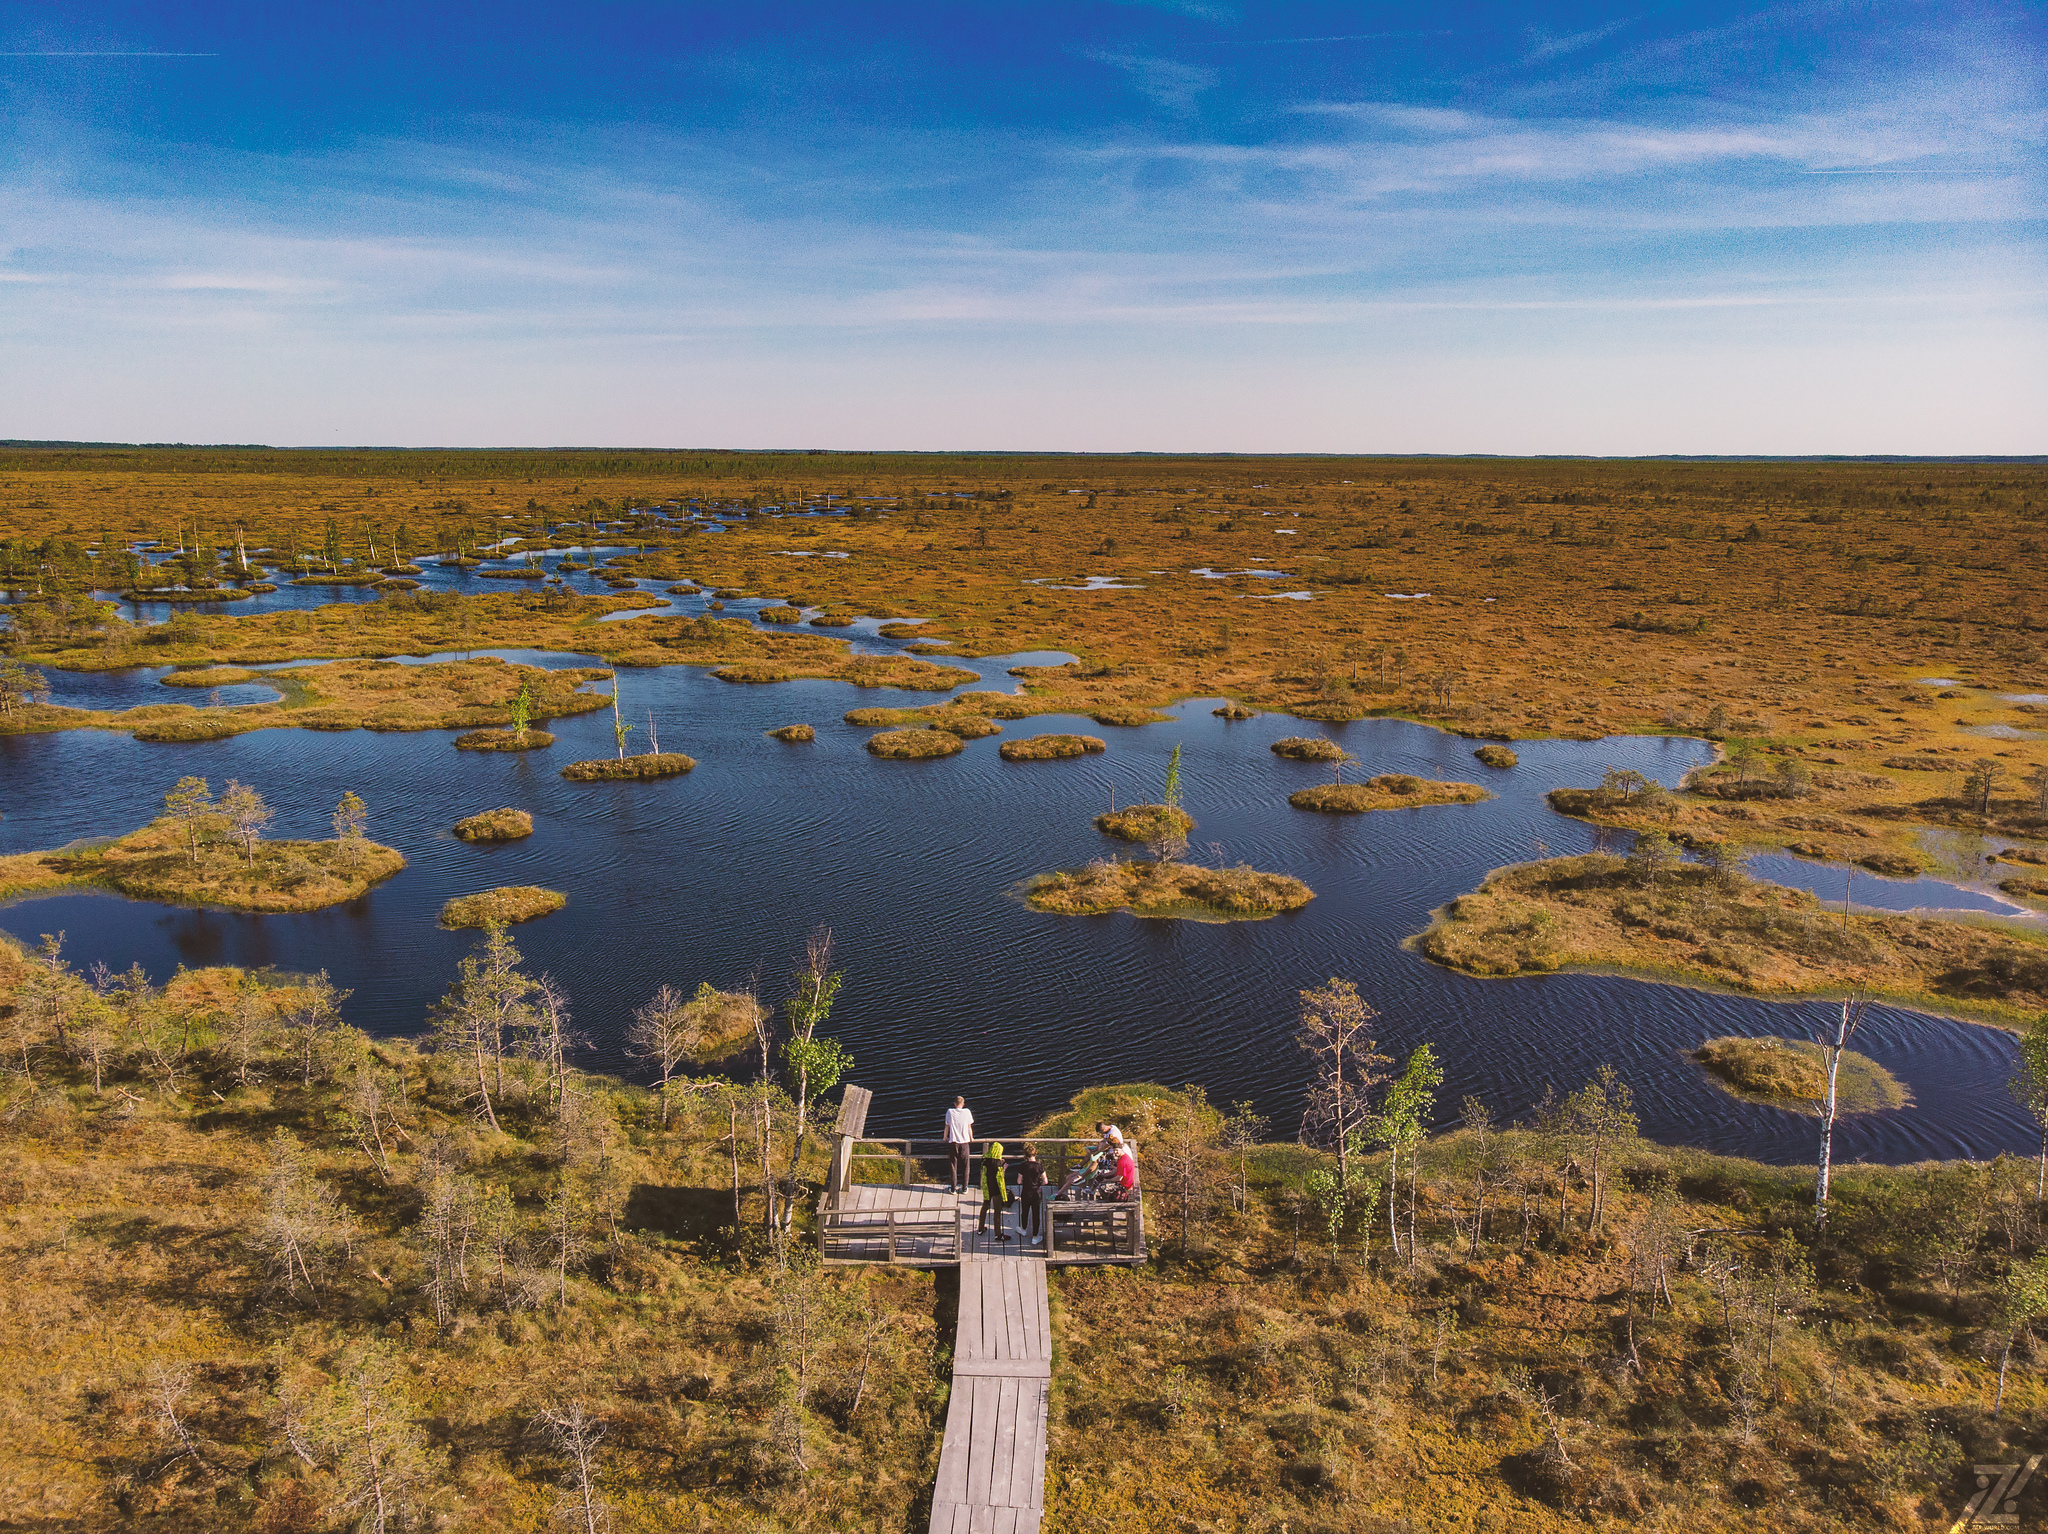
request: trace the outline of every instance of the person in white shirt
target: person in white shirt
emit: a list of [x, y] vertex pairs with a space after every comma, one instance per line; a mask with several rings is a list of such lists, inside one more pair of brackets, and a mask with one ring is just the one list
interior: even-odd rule
[[952, 1192], [957, 1193], [971, 1185], [970, 1153], [974, 1120], [972, 1113], [967, 1109], [964, 1096], [956, 1096], [954, 1107], [946, 1111], [944, 1118], [944, 1137], [948, 1147]]

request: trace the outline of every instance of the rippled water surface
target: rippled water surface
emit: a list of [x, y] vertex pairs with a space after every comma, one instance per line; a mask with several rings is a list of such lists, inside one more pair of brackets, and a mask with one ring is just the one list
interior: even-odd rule
[[[1066, 716], [1019, 722], [943, 761], [873, 760], [841, 715], [849, 707], [933, 701], [819, 681], [741, 688], [677, 667], [624, 673], [625, 716], [700, 762], [686, 779], [640, 784], [566, 784], [560, 764], [612, 752], [608, 715], [557, 721], [553, 749], [522, 755], [454, 752], [448, 735], [264, 731], [216, 742], [155, 746], [103, 731], [0, 739], [0, 851], [50, 847], [143, 824], [181, 773], [256, 783], [280, 812], [274, 835], [323, 837], [334, 801], [349, 788], [369, 801], [373, 836], [404, 851], [411, 866], [357, 903], [318, 914], [256, 917], [72, 893], [0, 907], [0, 926], [22, 939], [63, 929], [71, 959], [150, 968], [227, 963], [331, 972], [359, 1025], [389, 1033], [416, 1033], [474, 935], [440, 931], [434, 918], [445, 899], [498, 884], [536, 883], [566, 892], [566, 911], [514, 930], [532, 963], [564, 982], [595, 1045], [589, 1064], [619, 1069], [623, 1017], [660, 983], [742, 985], [755, 972], [774, 999], [809, 928], [831, 923], [849, 979], [834, 1021], [876, 1097], [878, 1131], [929, 1134], [956, 1090], [995, 1128], [1060, 1105], [1081, 1085], [1117, 1079], [1200, 1080], [1218, 1100], [1249, 1098], [1291, 1130], [1305, 1075], [1292, 1039], [1295, 992], [1335, 974], [1354, 979], [1382, 1014], [1381, 1047], [1396, 1054], [1429, 1039], [1446, 1061], [1445, 1120], [1468, 1092], [1510, 1115], [1614, 1062], [1634, 1086], [1646, 1133], [1771, 1160], [1812, 1159], [1811, 1121], [1738, 1102], [1709, 1087], [1680, 1055], [1709, 1035], [1799, 1031], [1826, 1011], [1585, 974], [1483, 983], [1437, 970], [1398, 945], [1496, 865], [1592, 847], [1592, 829], [1548, 811], [1543, 791], [1632, 766], [1670, 785], [1707, 755], [1702, 742], [1661, 737], [1518, 743], [1519, 767], [1498, 773], [1473, 761], [1471, 743], [1393, 720], [1324, 727], [1277, 715], [1225, 724], [1206, 699], [1178, 706], [1176, 723], [1121, 730]], [[1036, 914], [1012, 893], [1027, 876], [1122, 849], [1089, 825], [1108, 806], [1155, 798], [1173, 746], [1181, 743], [1196, 854], [1299, 875], [1319, 893], [1306, 910], [1259, 923], [1222, 924]], [[1876, 1008], [1860, 1045], [1912, 1087], [1911, 1108], [1843, 1122], [1836, 1134], [1843, 1159], [1903, 1160], [2031, 1149], [2029, 1129], [2004, 1092], [2014, 1046], [2005, 1032]], [[1480, 804], [1332, 818], [1291, 810], [1285, 796], [1327, 770], [1273, 756], [1273, 739], [1326, 729], [1361, 759], [1357, 774], [1397, 771], [1484, 782], [1498, 797]], [[51, 673], [63, 702], [206, 701], [137, 672], [94, 678]], [[996, 755], [1003, 738], [1071, 729], [1106, 737], [1106, 756], [1010, 765]], [[448, 833], [455, 818], [502, 804], [532, 811], [537, 834], [507, 847], [470, 847]], [[761, 732], [800, 720], [818, 727], [814, 744], [785, 746]], [[1061, 655], [971, 662], [994, 685], [1013, 687], [1007, 666]]]

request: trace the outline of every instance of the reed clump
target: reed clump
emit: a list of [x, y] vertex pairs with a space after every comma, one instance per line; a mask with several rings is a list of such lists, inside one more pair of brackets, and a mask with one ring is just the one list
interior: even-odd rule
[[443, 907], [439, 919], [441, 927], [452, 929], [498, 927], [530, 921], [563, 909], [568, 898], [560, 892], [534, 886], [507, 886], [449, 900]]
[[[1767, 1036], [1709, 1038], [1691, 1056], [1718, 1084], [1742, 1099], [1809, 1114], [1819, 1114], [1826, 1095], [1826, 1059], [1821, 1046], [1810, 1040]], [[1851, 1114], [1896, 1109], [1911, 1101], [1908, 1092], [1892, 1074], [1869, 1057], [1851, 1050], [1843, 1050], [1837, 1073], [1837, 1112]]]
[[765, 732], [771, 738], [787, 743], [806, 743], [814, 741], [816, 733], [812, 725], [799, 723], [776, 728]]
[[1517, 753], [1508, 746], [1497, 744], [1489, 744], [1476, 749], [1473, 753], [1474, 757], [1486, 766], [1497, 769], [1507, 769], [1515, 767], [1519, 760]]
[[452, 831], [459, 839], [471, 842], [501, 842], [521, 839], [533, 834], [534, 824], [531, 813], [505, 806], [458, 820]]
[[775, 624], [795, 624], [801, 620], [802, 612], [800, 608], [786, 605], [776, 605], [761, 608], [756, 615], [760, 621]]
[[1256, 711], [1235, 702], [1212, 709], [1212, 714], [1228, 721], [1242, 721], [1256, 717]]
[[759, 685], [782, 683], [794, 679], [796, 673], [785, 667], [766, 662], [738, 662], [715, 667], [710, 674], [716, 678], [729, 683]]
[[1165, 839], [1177, 838], [1184, 841], [1197, 825], [1194, 818], [1180, 807], [1161, 804], [1141, 804], [1095, 816], [1093, 823], [1098, 830], [1127, 842], [1148, 844]]
[[1046, 734], [1008, 742], [998, 749], [1002, 759], [1013, 762], [1042, 761], [1070, 759], [1106, 751], [1106, 742], [1097, 737], [1071, 734]]
[[1428, 780], [1405, 774], [1382, 774], [1360, 783], [1315, 785], [1290, 794], [1288, 803], [1296, 808], [1325, 813], [1350, 814], [1382, 810], [1480, 802], [1493, 796], [1483, 787], [1465, 782]]
[[653, 780], [686, 774], [695, 768], [695, 760], [682, 752], [647, 753], [619, 758], [585, 760], [570, 764], [561, 770], [561, 776], [567, 780], [580, 782]]
[[898, 729], [877, 734], [866, 741], [866, 750], [879, 758], [895, 760], [923, 760], [953, 755], [964, 749], [964, 742], [956, 735], [937, 729]]

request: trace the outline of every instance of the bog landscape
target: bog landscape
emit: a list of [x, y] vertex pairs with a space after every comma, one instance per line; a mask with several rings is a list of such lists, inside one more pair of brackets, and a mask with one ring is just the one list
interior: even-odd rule
[[[0, 583], [11, 592], [0, 683], [0, 992], [4, 998], [5, 1523], [32, 1529], [1202, 1530], [1937, 1529], [2048, 1440], [2048, 683], [2048, 473], [2036, 464], [781, 453], [41, 448], [0, 450]], [[1135, 1149], [1137, 1194], [1005, 1264], [950, 1198], [939, 1116], [962, 1093], [983, 1136], [1073, 1162], [1111, 1122]], [[1020, 1268], [1022, 1331], [983, 1358], [982, 1274]], [[997, 1437], [969, 1456], [984, 1386]]]

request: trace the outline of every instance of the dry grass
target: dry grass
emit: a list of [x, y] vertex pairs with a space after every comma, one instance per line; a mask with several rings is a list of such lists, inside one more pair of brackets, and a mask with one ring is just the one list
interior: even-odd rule
[[1497, 744], [1490, 744], [1476, 749], [1473, 753], [1474, 757], [1484, 765], [1497, 769], [1509, 769], [1518, 765], [1519, 758], [1516, 752], [1509, 747]]
[[564, 909], [568, 898], [560, 892], [533, 886], [505, 886], [449, 900], [442, 909], [439, 919], [441, 927], [456, 929], [508, 925], [529, 921]]
[[1141, 916], [1227, 920], [1260, 919], [1305, 906], [1315, 894], [1298, 879], [1245, 868], [1208, 868], [1168, 861], [1136, 862], [1100, 860], [1082, 869], [1042, 875], [1028, 886], [1025, 900], [1035, 909], [1062, 914], [1094, 915], [1126, 910]]
[[1015, 762], [1070, 759], [1106, 751], [1106, 742], [1094, 736], [1066, 734], [1046, 734], [1008, 742], [998, 749], [1003, 760]]
[[1939, 1013], [2029, 1024], [2048, 1007], [2048, 936], [2001, 925], [1865, 913], [1844, 917], [1804, 891], [1724, 876], [1697, 864], [1667, 868], [1648, 886], [1626, 860], [1597, 854], [1531, 863], [1494, 872], [1477, 893], [1459, 896], [1415, 942], [1434, 961], [1473, 975], [1496, 976], [1547, 972], [1569, 967], [1611, 970], [1681, 983], [1699, 983], [1770, 995], [1827, 995], [1865, 986], [1876, 995]]
[[474, 842], [496, 842], [522, 839], [532, 834], [534, 825], [531, 813], [505, 806], [461, 819], [453, 828], [454, 834], [462, 840]]
[[106, 887], [135, 898], [176, 905], [199, 905], [260, 912], [302, 912], [322, 909], [353, 900], [407, 865], [395, 849], [364, 840], [345, 848], [338, 842], [257, 841], [252, 862], [238, 846], [223, 844], [219, 825], [204, 826], [197, 858], [189, 852], [184, 828], [168, 820], [161, 820], [100, 847], [71, 853], [31, 852], [0, 858], [0, 899], [69, 887]]
[[696, 766], [695, 760], [682, 752], [648, 753], [618, 758], [588, 760], [570, 764], [561, 770], [561, 776], [572, 781], [625, 781], [668, 778], [688, 773]]
[[786, 743], [808, 743], [815, 740], [815, 729], [807, 724], [794, 724], [770, 730], [766, 732], [770, 737]]
[[1362, 783], [1317, 785], [1291, 793], [1288, 802], [1298, 809], [1344, 814], [1448, 804], [1470, 804], [1493, 797], [1479, 785], [1461, 782], [1426, 780], [1404, 774], [1379, 775]]

